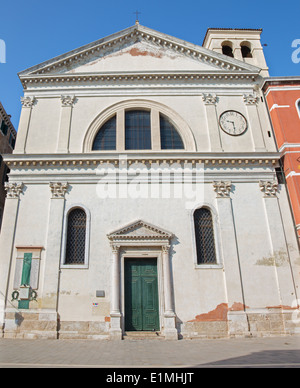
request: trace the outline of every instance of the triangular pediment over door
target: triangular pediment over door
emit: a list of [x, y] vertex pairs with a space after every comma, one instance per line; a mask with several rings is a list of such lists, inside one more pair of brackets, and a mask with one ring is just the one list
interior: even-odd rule
[[137, 220], [108, 234], [107, 236], [109, 240], [112, 244], [125, 245], [157, 245], [155, 246], [164, 245], [169, 245], [173, 234], [161, 228], [141, 220]]

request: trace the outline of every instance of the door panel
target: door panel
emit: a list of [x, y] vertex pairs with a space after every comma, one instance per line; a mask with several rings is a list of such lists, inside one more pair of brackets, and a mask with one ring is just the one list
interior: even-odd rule
[[159, 330], [159, 316], [158, 295], [157, 266], [156, 259], [127, 259], [125, 262], [125, 330], [130, 331], [143, 331]]

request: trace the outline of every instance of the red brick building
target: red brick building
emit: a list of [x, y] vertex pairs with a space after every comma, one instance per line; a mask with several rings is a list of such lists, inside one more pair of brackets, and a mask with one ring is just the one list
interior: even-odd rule
[[5, 191], [4, 184], [7, 179], [7, 175], [9, 171], [7, 166], [3, 161], [2, 154], [9, 154], [13, 152], [14, 147], [16, 139], [16, 132], [14, 127], [10, 119], [10, 115], [7, 114], [4, 108], [0, 102], [0, 227], [1, 229], [2, 218], [5, 200]]
[[295, 223], [295, 227], [300, 241], [300, 77], [279, 77], [266, 79], [263, 87], [273, 126], [276, 140], [278, 148], [281, 153], [282, 168], [284, 173]]

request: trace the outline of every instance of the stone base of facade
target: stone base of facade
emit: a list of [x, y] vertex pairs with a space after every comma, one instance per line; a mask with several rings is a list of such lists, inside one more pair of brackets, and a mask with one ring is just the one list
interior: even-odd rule
[[3, 338], [11, 338], [34, 339], [57, 339], [57, 331], [58, 319], [57, 312], [51, 310], [47, 311], [33, 311], [29, 310], [27, 311], [21, 310], [23, 311], [9, 311], [5, 313], [5, 320], [3, 334]]
[[108, 330], [108, 326], [106, 322], [88, 321], [63, 321], [59, 323], [58, 334], [58, 338], [61, 339], [108, 339], [109, 337]]
[[[263, 337], [287, 335], [300, 335], [299, 314], [299, 310], [283, 310], [274, 308], [274, 309], [249, 310], [249, 312], [229, 313], [226, 320], [199, 321], [195, 320], [181, 324], [180, 330], [173, 329], [173, 325], [164, 329], [160, 336], [166, 340], [202, 338], [212, 338], [249, 337]], [[120, 326], [114, 327], [110, 322], [88, 321], [60, 321], [57, 313], [53, 311], [23, 311], [9, 311], [5, 313], [5, 322], [2, 334], [2, 338], [41, 339], [86, 339], [103, 340], [101, 339], [119, 340], [123, 340], [123, 334]]]
[[247, 311], [247, 313], [243, 312], [229, 312], [226, 320], [212, 321], [199, 321], [195, 320], [182, 324], [181, 335], [182, 338], [219, 338], [242, 337], [262, 337], [288, 335], [300, 335], [299, 313], [299, 310], [284, 310], [277, 308], [272, 309], [266, 309]]

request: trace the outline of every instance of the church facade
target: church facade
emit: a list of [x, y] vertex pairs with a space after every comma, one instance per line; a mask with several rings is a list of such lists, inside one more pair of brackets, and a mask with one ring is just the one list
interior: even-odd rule
[[261, 86], [268, 72], [260, 42], [261, 30], [208, 30], [202, 46], [192, 44], [138, 24], [18, 73], [24, 89], [17, 141], [14, 153], [5, 157], [10, 173], [0, 241], [0, 322], [4, 338], [65, 338], [120, 339], [134, 334], [145, 335], [151, 333], [166, 339], [285, 334], [299, 333], [298, 305], [299, 269], [299, 251], [285, 185], [278, 183], [276, 172], [280, 160]]

